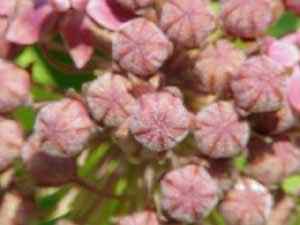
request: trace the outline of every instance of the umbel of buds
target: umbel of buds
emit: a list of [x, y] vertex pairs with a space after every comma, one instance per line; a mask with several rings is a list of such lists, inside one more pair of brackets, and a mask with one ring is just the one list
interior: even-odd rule
[[195, 126], [194, 135], [200, 152], [210, 157], [214, 158], [218, 158], [231, 157], [246, 149], [247, 144], [250, 136], [250, 129], [247, 123], [240, 120], [238, 115], [235, 110], [234, 105], [229, 102], [221, 101], [212, 104], [206, 107], [199, 112], [196, 117], [196, 122]]
[[226, 221], [230, 225], [264, 225], [268, 221], [273, 205], [273, 201], [272, 196], [266, 188], [255, 180], [248, 178], [241, 178], [235, 185], [233, 189], [228, 192], [220, 206], [220, 210]]
[[160, 26], [170, 39], [176, 44], [180, 46], [191, 48], [200, 46], [203, 44], [210, 33], [215, 27], [216, 22], [214, 16], [209, 12], [207, 2], [202, 0], [171, 0], [166, 2], [163, 6], [161, 14], [160, 22]]
[[116, 127], [120, 126], [129, 116], [132, 109], [133, 104], [135, 103], [135, 99], [133, 97], [129, 92], [130, 84], [128, 80], [122, 76], [109, 73], [106, 73], [96, 79], [86, 86], [84, 88], [85, 95], [88, 106], [93, 116], [97, 121], [102, 122], [107, 126]]
[[6, 113], [12, 111], [17, 107], [29, 103], [30, 97], [30, 78], [28, 73], [9, 62], [2, 59], [0, 59], [0, 113]]
[[43, 139], [44, 144], [52, 148], [57, 150], [57, 154], [63, 156], [69, 157], [77, 155], [81, 152], [88, 142], [93, 134], [95, 130], [94, 124], [90, 118], [84, 106], [81, 102], [71, 99], [67, 98], [56, 102], [50, 103], [41, 109], [37, 117], [35, 128], [35, 132], [39, 134]]
[[136, 140], [149, 150], [158, 152], [171, 149], [185, 138], [188, 134], [190, 122], [190, 115], [184, 106], [180, 97], [171, 94], [170, 92], [162, 91], [163, 92], [145, 94], [140, 97], [134, 107], [130, 121], [130, 129]]
[[229, 89], [229, 85], [233, 77], [236, 76], [241, 65], [245, 61], [245, 56], [242, 51], [237, 49], [229, 42], [225, 40], [220, 40], [214, 45], [210, 45], [201, 52], [195, 66], [194, 70], [195, 78], [198, 82], [199, 90], [207, 93], [220, 94], [228, 93]]
[[143, 212], [138, 212], [130, 215], [119, 218], [118, 223], [118, 225], [159, 225], [158, 217], [157, 216], [155, 212], [151, 211], [141, 211]]
[[16, 158], [20, 156], [21, 150], [21, 148], [24, 142], [22, 129], [21, 128], [15, 121], [7, 119], [0, 117], [0, 171], [2, 171], [12, 164], [11, 163], [16, 159]]
[[188, 165], [181, 168], [176, 169], [169, 172], [163, 177], [160, 183], [161, 185], [161, 204], [163, 209], [169, 217], [178, 221], [186, 223], [193, 223], [199, 221], [209, 213], [216, 205], [218, 201], [218, 194], [219, 192], [217, 183], [202, 166], [194, 165]]
[[134, 74], [144, 77], [148, 76], [155, 73], [161, 67], [168, 57], [172, 54], [173, 50], [173, 45], [167, 38], [161, 30], [153, 23], [148, 20], [141, 18], [131, 20], [125, 24], [120, 28], [113, 41], [113, 57], [120, 65], [123, 69]]

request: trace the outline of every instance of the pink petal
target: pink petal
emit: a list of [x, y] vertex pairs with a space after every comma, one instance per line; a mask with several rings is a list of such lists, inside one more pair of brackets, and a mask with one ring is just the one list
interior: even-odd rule
[[51, 0], [52, 3], [57, 11], [62, 12], [64, 12], [70, 9], [71, 5], [70, 0]]
[[113, 0], [90, 0], [87, 6], [87, 14], [92, 17], [95, 21], [104, 27], [111, 30], [118, 30], [121, 25], [127, 21], [133, 18], [134, 16], [133, 14], [123, 9]]
[[92, 24], [91, 20], [78, 12], [72, 11], [65, 19], [61, 27], [61, 32], [65, 41], [69, 48], [70, 54], [77, 68], [81, 68], [85, 66], [90, 59], [94, 51], [92, 44], [92, 34], [89, 28]]
[[18, 5], [17, 13], [16, 14], [10, 25], [6, 35], [7, 40], [20, 44], [31, 44], [36, 42], [40, 37], [42, 33], [45, 29], [45, 25], [46, 25], [50, 22], [50, 18], [53, 19], [53, 16], [50, 16], [54, 13], [53, 7], [48, 0], [22, 0]]
[[10, 15], [14, 12], [16, 0], [4, 0], [0, 1], [0, 15], [2, 16], [6, 16]]
[[[88, 0], [71, 0], [72, 7], [77, 10], [79, 11], [83, 11], [85, 10], [88, 3]], [[104, 0], [100, 0], [102, 1]]]
[[300, 70], [298, 67], [290, 78], [288, 85], [288, 90], [287, 96], [288, 94], [288, 99], [292, 107], [296, 112], [300, 113]]

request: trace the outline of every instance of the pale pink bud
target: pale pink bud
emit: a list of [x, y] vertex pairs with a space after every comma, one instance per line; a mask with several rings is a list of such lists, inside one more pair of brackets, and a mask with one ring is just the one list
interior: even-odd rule
[[231, 83], [231, 87], [233, 92], [235, 103], [239, 108], [249, 113], [253, 113], [268, 112], [277, 110], [281, 107], [284, 100], [285, 92], [285, 81], [287, 77], [287, 73], [285, 73], [284, 68], [281, 64], [277, 63], [269, 57], [263, 55], [261, 56], [255, 56], [247, 59], [240, 69], [238, 76], [233, 79]]
[[160, 30], [155, 24], [147, 20], [142, 18], [138, 18], [130, 21], [123, 25], [117, 33], [113, 41], [113, 57], [120, 65], [123, 69], [127, 71], [143, 77], [146, 77], [150, 75], [155, 73], [164, 63], [168, 57], [172, 54], [173, 50], [173, 45]]
[[165, 3], [162, 8], [160, 23], [160, 26], [170, 39], [180, 46], [191, 48], [198, 47], [204, 43], [211, 31], [213, 31], [216, 25], [215, 19], [212, 13], [208, 9], [206, 2], [201, 0], [170, 0]]
[[264, 40], [263, 45], [263, 52], [275, 61], [288, 68], [290, 68], [296, 65], [300, 60], [300, 54], [299, 50], [296, 45], [293, 44], [283, 40], [277, 40], [270, 38], [268, 38]]
[[236, 75], [241, 65], [245, 61], [245, 56], [241, 51], [237, 49], [229, 42], [225, 40], [219, 40], [215, 45], [211, 45], [201, 52], [198, 60], [195, 66], [194, 70], [195, 78], [198, 80], [199, 90], [208, 93], [224, 94], [224, 92], [228, 92], [231, 79]]
[[291, 76], [288, 78], [287, 87], [287, 95], [288, 101], [291, 107], [295, 112], [299, 114], [300, 112], [300, 69], [298, 65], [296, 68], [295, 66], [292, 76]]
[[300, 171], [300, 149], [293, 145], [287, 138], [283, 139], [278, 139], [271, 145], [263, 144], [250, 145], [250, 151], [254, 152], [251, 160], [247, 169], [247, 173], [262, 183], [268, 186], [279, 182], [288, 176], [296, 172]]
[[151, 93], [142, 95], [138, 100], [134, 108], [130, 122], [130, 128], [132, 133], [137, 141], [150, 150], [158, 152], [173, 148], [187, 136], [190, 122], [190, 116], [183, 104], [182, 99], [167, 92], [159, 92], [157, 93]]
[[35, 126], [35, 131], [40, 134], [43, 138], [45, 143], [50, 146], [58, 150], [57, 154], [60, 154], [64, 156], [74, 156], [80, 153], [84, 148], [88, 142], [95, 131], [95, 127], [92, 121], [89, 116], [87, 111], [82, 103], [76, 100], [68, 99], [64, 99], [59, 101], [51, 103], [42, 108], [38, 114], [37, 119]]
[[21, 128], [15, 121], [7, 119], [0, 117], [0, 171], [1, 171], [5, 169], [10, 166], [15, 159], [20, 156], [21, 148], [23, 144], [24, 141], [23, 136], [23, 132]]
[[18, 67], [13, 64], [2, 59], [0, 59], [0, 113], [5, 113], [13, 110], [19, 106], [29, 103], [30, 97], [30, 78], [28, 73], [24, 70]]
[[195, 165], [190, 165], [177, 169], [176, 169], [167, 173], [160, 182], [161, 186], [161, 201], [162, 207], [169, 217], [178, 221], [188, 223], [193, 223], [198, 222], [209, 214], [209, 213], [216, 205], [218, 201], [218, 186], [216, 182], [203, 167]]
[[250, 0], [252, 1], [244, 0], [229, 0], [224, 2], [221, 16], [225, 30], [232, 35], [244, 38], [255, 38], [260, 36], [264, 34], [266, 29], [273, 23], [276, 18], [276, 14], [274, 5], [275, 3], [271, 0]]
[[53, 145], [49, 145], [41, 135], [37, 134], [33, 134], [28, 140], [26, 144], [23, 147], [21, 152], [22, 158], [25, 164], [26, 168], [32, 176], [37, 183], [37, 184], [45, 186], [57, 186], [65, 184], [69, 182], [73, 181], [76, 176], [76, 160], [73, 158], [57, 156], [57, 154], [60, 150], [55, 148]]
[[256, 181], [252, 179], [248, 178], [241, 178], [236, 184], [233, 189], [228, 192], [220, 206], [220, 210], [224, 217], [228, 225], [264, 225], [268, 220], [270, 216], [273, 203], [272, 195], [268, 191], [265, 187]]
[[234, 108], [233, 104], [229, 102], [225, 102], [221, 101], [221, 102], [214, 103], [206, 107], [199, 112], [196, 117], [196, 128], [194, 134], [200, 152], [210, 157], [214, 158], [218, 158], [231, 157], [246, 149], [247, 144], [250, 136], [250, 129], [248, 124], [240, 120], [237, 113]]
[[284, 0], [285, 5], [287, 8], [287, 9], [292, 11], [297, 14], [300, 14], [300, 1], [298, 0]]
[[123, 7], [132, 11], [133, 11], [150, 6], [151, 5], [154, 3], [154, 0], [117, 0], [115, 1]]
[[158, 225], [160, 224], [158, 220], [158, 218], [155, 212], [149, 211], [141, 211], [143, 212], [138, 212], [127, 216], [121, 217], [118, 222], [118, 225]]
[[135, 99], [133, 97], [129, 92], [129, 81], [125, 78], [119, 75], [115, 75], [110, 73], [106, 73], [96, 79], [89, 84], [84, 88], [85, 95], [88, 106], [93, 116], [97, 121], [102, 122], [107, 126], [116, 127], [120, 126], [129, 116], [133, 103], [135, 103]]

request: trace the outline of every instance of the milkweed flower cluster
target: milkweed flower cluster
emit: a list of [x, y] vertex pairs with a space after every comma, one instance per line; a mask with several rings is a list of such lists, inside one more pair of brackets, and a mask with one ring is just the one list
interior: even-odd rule
[[[132, 213], [119, 215], [113, 220], [119, 225], [155, 225], [175, 223], [189, 223], [200, 224], [213, 212], [219, 212], [229, 225], [264, 225], [271, 220], [272, 211], [278, 200], [279, 184], [287, 177], [300, 171], [300, 147], [294, 136], [299, 130], [300, 106], [300, 34], [296, 32], [277, 39], [268, 35], [267, 29], [277, 21], [285, 8], [299, 14], [300, 4], [292, 0], [232, 0], [220, 1], [220, 11], [212, 10], [212, 2], [208, 0], [14, 0], [0, 2], [0, 171], [4, 172], [13, 167], [15, 160], [21, 162], [37, 186], [59, 186], [69, 183], [81, 184], [91, 191], [98, 192], [98, 188], [79, 180], [77, 171], [79, 163], [87, 152], [105, 139], [117, 149], [119, 158], [129, 167], [132, 163], [140, 168], [138, 172], [145, 177], [136, 177], [138, 192], [144, 195], [145, 202]], [[39, 102], [31, 95], [35, 84], [30, 68], [24, 69], [13, 63], [13, 56], [26, 45], [40, 46], [42, 51], [54, 45], [69, 54], [76, 70], [81, 71], [87, 67], [95, 70], [96, 78], [83, 84], [77, 93], [68, 91], [59, 99], [48, 102]], [[25, 106], [36, 110], [36, 118], [32, 130], [23, 131], [22, 126], [13, 120], [15, 110]], [[0, 208], [0, 222], [2, 218], [2, 206], [6, 208], [6, 200], [12, 198], [23, 208], [24, 195], [9, 192], [5, 195]], [[244, 169], [235, 168], [233, 161], [241, 155], [248, 162]], [[61, 220], [58, 225], [76, 224], [71, 221]], [[105, 66], [93, 65], [100, 57]], [[239, 47], [236, 40], [242, 41], [246, 46]], [[132, 195], [129, 199], [135, 206], [135, 199]], [[24, 224], [20, 222], [6, 224]]]

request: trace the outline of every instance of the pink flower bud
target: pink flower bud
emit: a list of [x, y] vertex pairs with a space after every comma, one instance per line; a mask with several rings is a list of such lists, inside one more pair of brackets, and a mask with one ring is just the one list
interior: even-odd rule
[[263, 45], [263, 52], [275, 61], [288, 68], [294, 67], [300, 60], [300, 54], [299, 50], [296, 45], [293, 44], [283, 40], [277, 40], [270, 38], [268, 38], [264, 40]]
[[299, 15], [300, 13], [300, 1], [298, 0], [284, 0], [285, 6], [286, 6], [288, 10], [290, 10]]
[[250, 145], [251, 151], [254, 152], [247, 169], [247, 173], [262, 183], [269, 186], [278, 183], [286, 177], [296, 172], [300, 171], [300, 150], [287, 139], [278, 139], [271, 145], [263, 144]]
[[216, 205], [218, 201], [218, 187], [215, 181], [204, 168], [196, 165], [189, 165], [184, 167], [177, 169], [167, 173], [160, 182], [161, 186], [161, 201], [162, 207], [166, 212], [169, 217], [178, 221], [186, 223], [194, 223], [199, 221], [209, 214], [209, 213]]
[[59, 186], [67, 183], [73, 181], [76, 176], [76, 162], [74, 158], [65, 157], [57, 156], [57, 152], [61, 150], [55, 148], [55, 146], [48, 144], [42, 136], [38, 134], [34, 134], [29, 138], [27, 142], [23, 147], [21, 152], [22, 158], [25, 164], [26, 168], [35, 180], [39, 185], [48, 186]]
[[21, 128], [15, 121], [7, 119], [0, 117], [0, 171], [2, 171], [12, 164], [11, 163], [16, 159], [16, 158], [20, 156], [21, 147], [22, 147], [24, 141], [23, 138], [23, 132]]
[[66, 220], [61, 220], [56, 224], [59, 225], [76, 225], [76, 224], [70, 221]]
[[221, 102], [214, 103], [201, 110], [196, 117], [196, 128], [194, 134], [200, 152], [210, 157], [214, 158], [218, 158], [231, 157], [246, 149], [250, 134], [250, 130], [249, 125], [245, 122], [240, 121], [238, 115], [235, 110], [233, 104], [229, 102], [225, 102], [221, 101]]
[[223, 94], [229, 90], [229, 84], [231, 80], [237, 73], [241, 65], [245, 61], [245, 56], [241, 51], [237, 49], [229, 42], [225, 40], [219, 40], [215, 46], [211, 45], [201, 52], [198, 60], [195, 66], [194, 73], [197, 79], [199, 84], [199, 90], [209, 93]]
[[160, 92], [156, 93], [143, 94], [138, 100], [134, 108], [130, 122], [130, 128], [132, 133], [137, 141], [150, 150], [158, 152], [170, 149], [176, 146], [176, 144], [180, 142], [187, 136], [190, 122], [190, 116], [188, 112], [185, 108], [180, 98], [167, 92]]
[[25, 104], [29, 102], [30, 98], [30, 78], [28, 73], [24, 70], [18, 67], [13, 64], [1, 59], [0, 60], [0, 113], [5, 113], [13, 110], [17, 107]]
[[295, 67], [294, 70], [293, 75], [288, 78], [287, 87], [287, 95], [288, 101], [292, 109], [298, 114], [300, 114], [300, 70], [299, 66]]
[[285, 81], [287, 77], [284, 69], [281, 65], [270, 58], [266, 56], [262, 55], [263, 56], [255, 56], [247, 59], [240, 69], [238, 76], [234, 78], [231, 83], [231, 87], [233, 92], [235, 103], [239, 108], [249, 113], [253, 113], [268, 112], [278, 110], [282, 105], [284, 100], [285, 86]]
[[264, 225], [268, 220], [270, 216], [273, 203], [272, 195], [268, 191], [265, 187], [256, 181], [252, 179], [248, 178], [241, 178], [236, 184], [233, 189], [228, 192], [220, 206], [220, 210], [224, 217], [228, 225]]
[[276, 14], [274, 5], [276, 1], [268, 0], [250, 0], [252, 1], [244, 0], [229, 0], [224, 2], [221, 16], [225, 30], [229, 33], [235, 36], [245, 38], [255, 38], [260, 36], [264, 34], [265, 30], [271, 25], [276, 18]]
[[117, 0], [115, 1], [123, 7], [132, 11], [133, 11], [150, 6], [151, 5], [154, 3], [154, 0]]
[[133, 103], [135, 103], [135, 100], [132, 95], [128, 92], [129, 86], [129, 81], [125, 78], [119, 75], [114, 75], [110, 73], [106, 73], [95, 80], [88, 84], [84, 90], [89, 109], [94, 117], [97, 121], [102, 122], [107, 126], [116, 127], [120, 126], [129, 116]]
[[211, 31], [213, 31], [216, 25], [215, 17], [209, 12], [208, 7], [205, 1], [201, 0], [170, 0], [165, 3], [162, 8], [160, 23], [160, 26], [170, 39], [180, 46], [191, 48], [198, 47], [204, 43]]
[[49, 145], [58, 150], [57, 154], [64, 156], [74, 156], [80, 153], [86, 145], [95, 131], [95, 127], [88, 114], [83, 104], [78, 101], [70, 99], [64, 99], [59, 101], [51, 103], [42, 108], [37, 116], [37, 120], [35, 126], [35, 131], [43, 137], [45, 144]]
[[141, 76], [146, 77], [154, 73], [161, 67], [168, 57], [172, 54], [173, 50], [173, 45], [160, 30], [155, 24], [142, 18], [138, 18], [130, 21], [125, 24], [121, 27], [119, 31], [116, 35], [113, 41], [113, 58], [118, 61], [120, 65], [123, 69], [127, 71]]
[[32, 44], [38, 41], [42, 35], [49, 27], [56, 18], [57, 18], [52, 3], [48, 0], [22, 0], [18, 1], [16, 13], [12, 19], [8, 28], [6, 36], [7, 40], [15, 43], [24, 45], [28, 44]]
[[151, 211], [144, 211], [136, 213], [127, 216], [121, 217], [118, 222], [118, 225], [158, 225], [160, 224], [157, 217], [156, 213], [155, 213]]

